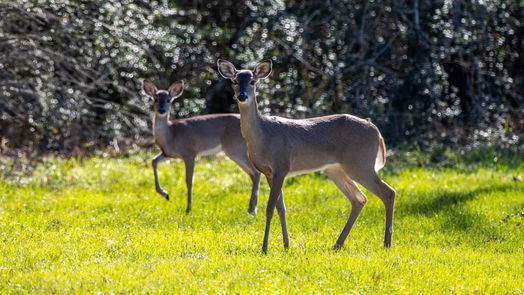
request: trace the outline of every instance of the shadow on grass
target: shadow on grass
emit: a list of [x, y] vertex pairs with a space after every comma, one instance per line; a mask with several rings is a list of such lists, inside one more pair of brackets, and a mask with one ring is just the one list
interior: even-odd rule
[[481, 195], [518, 189], [517, 185], [507, 183], [509, 184], [504, 184], [482, 187], [469, 191], [434, 191], [424, 194], [419, 197], [420, 201], [405, 204], [402, 208], [403, 214], [422, 214], [426, 216], [430, 216], [442, 211], [448, 210], [450, 207], [454, 207], [462, 205], [467, 202], [476, 199]]
[[403, 204], [397, 208], [399, 215], [418, 215], [433, 219], [443, 232], [461, 232], [461, 239], [470, 240], [476, 242], [498, 240], [504, 239], [502, 224], [489, 219], [484, 215], [473, 212], [465, 206], [469, 201], [473, 201], [483, 195], [487, 194], [518, 190], [522, 190], [522, 187], [516, 184], [509, 183], [482, 187], [468, 191], [435, 191], [418, 196], [418, 201]]

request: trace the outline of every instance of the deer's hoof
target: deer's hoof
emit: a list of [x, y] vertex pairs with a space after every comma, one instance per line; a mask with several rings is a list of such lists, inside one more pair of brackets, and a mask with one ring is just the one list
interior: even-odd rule
[[342, 249], [343, 247], [343, 245], [341, 244], [335, 244], [333, 248], [334, 251], [338, 251]]
[[167, 200], [169, 200], [169, 196], [167, 192], [161, 188], [157, 188], [156, 192], [159, 194]]

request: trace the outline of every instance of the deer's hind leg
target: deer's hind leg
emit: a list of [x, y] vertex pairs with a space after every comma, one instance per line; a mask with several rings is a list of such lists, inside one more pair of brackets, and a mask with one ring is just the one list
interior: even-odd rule
[[384, 204], [386, 212], [386, 223], [384, 243], [384, 247], [389, 248], [391, 247], [392, 240], [394, 207], [396, 193], [394, 189], [381, 179], [377, 174], [374, 169], [369, 169], [366, 174], [364, 171], [360, 171], [352, 175], [353, 179], [362, 185], [367, 189], [380, 198]]
[[250, 199], [249, 204], [248, 212], [251, 214], [255, 214], [257, 210], [258, 198], [259, 184], [260, 186], [261, 173], [252, 165], [247, 156], [247, 152], [244, 150], [234, 150], [224, 149], [224, 151], [229, 158], [233, 161], [243, 170], [247, 173], [252, 181], [252, 186]]
[[252, 186], [251, 195], [250, 199], [248, 212], [252, 214], [256, 214], [257, 208], [258, 198], [258, 194], [261, 176], [261, 172], [260, 174], [255, 168], [253, 174], [250, 174], [250, 175], [252, 182]]
[[344, 194], [348, 198], [352, 205], [352, 209], [349, 217], [344, 228], [337, 241], [335, 245], [335, 249], [341, 248], [343, 245], [353, 226], [367, 201], [367, 197], [362, 192], [355, 183], [345, 172], [341, 167], [337, 165], [338, 166], [332, 166], [323, 171], [328, 177], [334, 181], [337, 186]]

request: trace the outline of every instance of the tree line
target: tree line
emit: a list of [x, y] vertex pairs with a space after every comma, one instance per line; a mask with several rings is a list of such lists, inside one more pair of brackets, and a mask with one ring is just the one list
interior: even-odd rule
[[165, 88], [174, 80], [184, 80], [189, 88], [175, 104], [173, 117], [185, 117], [199, 114], [237, 111], [229, 82], [219, 78], [216, 69], [216, 58], [226, 58], [240, 67], [249, 67], [264, 59], [272, 59], [274, 67], [271, 79], [258, 85], [261, 112], [299, 118], [336, 113], [347, 113], [370, 118], [382, 131], [388, 144], [425, 146], [439, 143], [460, 145], [488, 142], [509, 146], [522, 146], [524, 126], [524, 2], [512, 0], [491, 1], [445, 0], [440, 1], [400, 0], [283, 1], [269, 0], [235, 1], [171, 1], [119, 0], [115, 1], [21, 0], [0, 3], [0, 126], [2, 143], [9, 147], [33, 152], [91, 150], [106, 146], [115, 140], [147, 138], [151, 133], [150, 102], [140, 93], [140, 78], [146, 78]]

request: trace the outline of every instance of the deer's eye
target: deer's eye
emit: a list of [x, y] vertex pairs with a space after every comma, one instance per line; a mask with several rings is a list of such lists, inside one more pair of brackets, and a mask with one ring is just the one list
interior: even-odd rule
[[255, 80], [251, 80], [253, 81], [250, 81], [250, 85], [255, 85], [256, 81]]
[[234, 85], [238, 85], [238, 81], [236, 80], [232, 80]]

